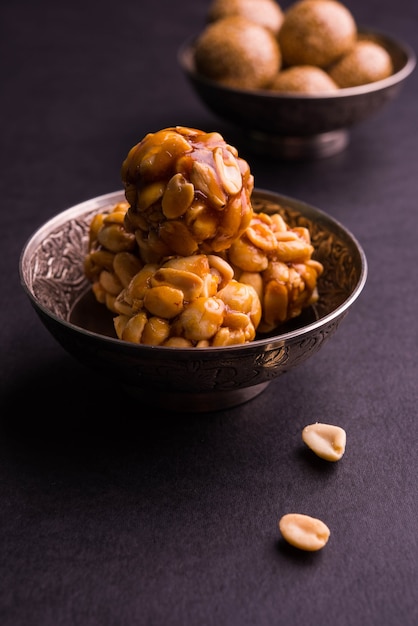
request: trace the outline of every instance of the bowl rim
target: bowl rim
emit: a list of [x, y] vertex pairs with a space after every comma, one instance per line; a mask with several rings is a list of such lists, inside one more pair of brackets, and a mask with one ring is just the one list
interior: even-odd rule
[[[126, 351], [137, 351], [153, 353], [161, 351], [165, 353], [175, 353], [180, 351], [182, 355], [193, 355], [195, 359], [200, 354], [215, 354], [221, 352], [231, 355], [235, 353], [267, 346], [271, 344], [284, 346], [291, 341], [299, 339], [320, 327], [326, 326], [335, 319], [339, 319], [350, 307], [360, 294], [366, 282], [368, 273], [368, 264], [364, 250], [354, 234], [338, 220], [323, 210], [301, 200], [270, 190], [255, 187], [253, 192], [272, 196], [291, 205], [296, 202], [298, 206], [315, 212], [318, 217], [331, 222], [353, 243], [359, 255], [361, 262], [361, 271], [354, 289], [350, 295], [338, 306], [334, 310], [318, 319], [303, 326], [289, 331], [254, 340], [244, 344], [199, 348], [181, 348], [169, 346], [159, 346], [131, 343], [83, 328], [57, 315], [48, 309], [33, 293], [26, 279], [25, 270], [25, 265], [42, 242], [44, 235], [54, 230], [54, 227], [62, 224], [91, 212], [95, 209], [100, 210], [117, 202], [125, 200], [124, 190], [120, 189], [84, 201], [64, 210], [52, 217], [42, 224], [28, 237], [21, 250], [18, 267], [21, 285], [35, 309], [58, 324], [70, 330], [93, 339], [100, 340], [107, 344], [121, 347]], [[87, 289], [82, 292], [78, 299], [87, 293]]]
[[184, 73], [190, 78], [208, 86], [213, 87], [222, 92], [240, 94], [244, 96], [260, 97], [270, 100], [280, 99], [293, 101], [298, 100], [304, 101], [311, 100], [336, 100], [376, 92], [393, 86], [405, 80], [413, 71], [416, 65], [417, 59], [414, 49], [408, 44], [382, 31], [359, 27], [357, 32], [361, 35], [369, 35], [385, 41], [389, 46], [394, 47], [405, 54], [407, 60], [402, 68], [388, 77], [383, 79], [355, 87], [341, 88], [336, 92], [312, 94], [273, 92], [267, 89], [247, 90], [249, 89], [234, 88], [224, 85], [197, 72], [194, 67], [192, 53], [192, 48], [200, 33], [188, 37], [180, 46], [177, 52], [177, 60]]

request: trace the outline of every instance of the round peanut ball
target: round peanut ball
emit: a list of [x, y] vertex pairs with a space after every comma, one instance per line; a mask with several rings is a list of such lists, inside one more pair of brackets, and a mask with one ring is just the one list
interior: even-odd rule
[[269, 88], [273, 91], [284, 93], [318, 94], [331, 93], [337, 92], [339, 88], [333, 79], [325, 71], [318, 67], [307, 65], [299, 65], [286, 68], [279, 72]]
[[355, 21], [350, 11], [342, 4], [336, 0], [298, 0], [285, 11], [283, 23], [278, 35], [278, 39], [281, 50], [283, 66], [304, 65], [313, 65], [324, 68], [348, 51], [356, 41], [357, 29]]
[[393, 65], [391, 57], [387, 51], [379, 44], [370, 40], [359, 40], [349, 52], [344, 55], [329, 68], [329, 73], [332, 78], [340, 88], [346, 88], [353, 87], [375, 82], [388, 77], [393, 73]]
[[241, 16], [235, 15], [218, 20], [208, 25], [197, 39], [195, 49], [195, 60], [196, 68], [199, 73], [228, 87], [255, 90], [263, 88], [269, 84], [281, 66], [281, 54], [277, 40], [271, 31]]
[[207, 133], [201, 130], [178, 126], [164, 129], [147, 135], [130, 150], [122, 165], [121, 175], [129, 208], [125, 217], [125, 226], [128, 232], [134, 232], [143, 262], [154, 263], [172, 255], [188, 256], [199, 252], [210, 253], [225, 250], [247, 228], [253, 213], [250, 199], [255, 181], [247, 162], [238, 156], [236, 148], [226, 143], [218, 132]]
[[274, 0], [213, 0], [208, 12], [208, 21], [212, 22], [228, 16], [239, 15], [246, 18], [251, 21], [259, 24], [270, 30], [275, 34], [278, 33], [283, 21], [283, 12], [279, 4]]

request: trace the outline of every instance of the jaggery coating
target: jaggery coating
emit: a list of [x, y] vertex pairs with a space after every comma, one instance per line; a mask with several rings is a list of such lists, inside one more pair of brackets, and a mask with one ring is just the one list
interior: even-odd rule
[[218, 132], [206, 133], [196, 129], [177, 126], [150, 133], [130, 150], [123, 164], [121, 173], [126, 199], [130, 206], [125, 219], [126, 230], [134, 234], [145, 262], [156, 262], [171, 255], [189, 256], [197, 252], [212, 253], [226, 249], [246, 228], [252, 216], [251, 196], [254, 180], [247, 162], [238, 156], [237, 149], [227, 143]]

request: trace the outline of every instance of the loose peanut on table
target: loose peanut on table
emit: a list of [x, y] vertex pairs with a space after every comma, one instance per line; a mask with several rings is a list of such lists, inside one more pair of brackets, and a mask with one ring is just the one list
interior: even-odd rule
[[327, 525], [319, 519], [304, 514], [294, 513], [290, 513], [282, 516], [279, 522], [279, 529], [284, 539], [290, 544], [297, 548], [307, 551], [316, 551], [324, 547], [328, 541], [330, 535], [330, 531]]
[[305, 444], [319, 457], [332, 462], [338, 461], [344, 455], [346, 444], [346, 433], [344, 429], [335, 425], [320, 423], [315, 423], [305, 427], [302, 432], [302, 438]]

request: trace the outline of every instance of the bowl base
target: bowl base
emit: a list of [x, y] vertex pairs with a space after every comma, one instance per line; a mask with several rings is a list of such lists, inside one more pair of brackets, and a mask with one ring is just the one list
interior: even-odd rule
[[349, 142], [349, 134], [347, 130], [341, 129], [339, 130], [305, 136], [286, 136], [264, 133], [256, 131], [249, 131], [247, 145], [248, 149], [256, 153], [261, 155], [290, 160], [315, 159], [333, 156], [345, 149]]
[[187, 393], [169, 392], [150, 394], [150, 389], [147, 390], [127, 385], [123, 386], [124, 390], [133, 398], [142, 404], [155, 409], [162, 409], [172, 412], [195, 413], [211, 412], [223, 410], [235, 407], [247, 402], [253, 399], [263, 392], [270, 383], [269, 381], [241, 389], [228, 391], [218, 391], [198, 393]]

